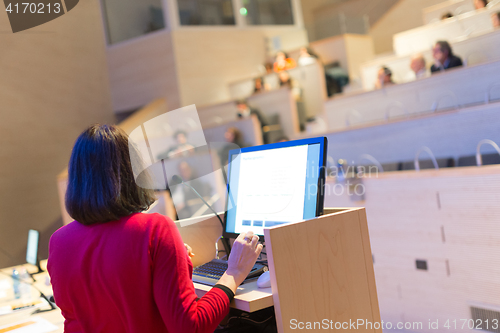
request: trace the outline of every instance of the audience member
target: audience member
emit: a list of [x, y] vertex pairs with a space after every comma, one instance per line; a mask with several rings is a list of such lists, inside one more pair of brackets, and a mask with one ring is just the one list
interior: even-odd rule
[[273, 67], [273, 63], [271, 62], [266, 62], [264, 66], [266, 74], [270, 74], [274, 73]]
[[387, 67], [384, 66], [379, 69], [378, 74], [377, 80], [375, 84], [376, 88], [379, 89], [395, 84], [393, 80], [392, 79], [392, 71]]
[[229, 151], [233, 149], [242, 148], [246, 147], [243, 137], [242, 133], [235, 127], [229, 127], [224, 134], [224, 138], [227, 143], [222, 149], [219, 153], [219, 157], [222, 168], [227, 164]]
[[452, 49], [450, 45], [447, 41], [438, 41], [435, 45], [432, 50], [433, 53], [433, 57], [435, 61], [431, 68], [431, 73], [434, 73], [447, 70], [451, 68], [463, 66], [463, 63], [461, 59], [453, 54]]
[[314, 51], [310, 48], [302, 47], [301, 49], [300, 47], [300, 52], [299, 56], [298, 61], [297, 60], [299, 66], [306, 66], [317, 62], [319, 59], [318, 55], [314, 53]]
[[290, 76], [288, 72], [284, 71], [283, 71], [278, 74], [280, 82], [280, 87], [288, 87], [291, 91], [295, 101], [300, 103], [302, 96], [302, 90], [298, 82], [292, 78]]
[[276, 58], [273, 67], [274, 65], [274, 71], [278, 73], [282, 71], [291, 69], [296, 67], [296, 63], [293, 59], [289, 58], [287, 54], [284, 52], [280, 51], [276, 54]]
[[265, 89], [263, 79], [262, 77], [259, 77], [254, 80], [254, 93], [258, 93], [264, 91]]
[[187, 134], [184, 130], [179, 130], [175, 132], [174, 137], [178, 143], [165, 153], [160, 154], [157, 159], [170, 158], [175, 157], [175, 155], [180, 154], [177, 156], [187, 156], [193, 154], [195, 147], [187, 142]]
[[281, 71], [278, 75], [280, 84], [280, 87], [292, 87], [292, 80], [290, 77], [289, 73], [285, 71]]
[[413, 56], [411, 60], [410, 66], [414, 74], [416, 79], [420, 79], [426, 77], [427, 75], [426, 63], [425, 59], [422, 54], [418, 54], [414, 56]]
[[492, 14], [492, 16], [491, 17], [493, 26], [495, 29], [500, 28], [500, 12], [499, 12]]
[[[268, 126], [267, 122], [264, 117], [260, 111], [254, 108], [251, 108], [245, 100], [240, 100], [238, 101], [237, 102], [237, 106], [238, 112], [237, 114], [238, 118], [244, 118], [248, 117], [254, 114], [257, 118], [262, 127]], [[264, 134], [263, 140], [264, 138], [264, 143], [268, 143], [266, 141], [266, 137]]]
[[[178, 219], [183, 219], [190, 218], [200, 207], [204, 205], [199, 199], [195, 192], [189, 188], [181, 184], [171, 187], [172, 192], [171, 194], [177, 214]], [[203, 198], [210, 196], [212, 190], [210, 185], [196, 178], [195, 174], [190, 166], [186, 161], [182, 161], [178, 166], [179, 175], [183, 181], [188, 182]]]
[[487, 0], [474, 0], [474, 3], [475, 9], [479, 9], [484, 8], [487, 6], [488, 2]]
[[453, 16], [453, 14], [449, 12], [446, 13], [441, 16], [441, 20], [445, 20], [449, 18], [452, 18]]

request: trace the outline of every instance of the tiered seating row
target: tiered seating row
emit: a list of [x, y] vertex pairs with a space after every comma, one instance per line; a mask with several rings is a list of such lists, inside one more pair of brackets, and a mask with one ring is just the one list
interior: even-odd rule
[[485, 64], [452, 70], [445, 73], [440, 73], [431, 77], [407, 83], [389, 86], [384, 89], [350, 96], [334, 97], [325, 103], [326, 116], [331, 130], [342, 130], [350, 126], [383, 121], [395, 117], [408, 116], [451, 108], [458, 109], [465, 106], [484, 103], [488, 98], [492, 100], [499, 98], [499, 81], [500, 62], [492, 62]]
[[[486, 62], [500, 59], [500, 32], [497, 30], [489, 33], [455, 42], [452, 46], [454, 53], [462, 58], [467, 65], [475, 65]], [[372, 91], [375, 87], [375, 82], [379, 68], [382, 66], [386, 66], [392, 70], [393, 74], [393, 78], [396, 83], [402, 83], [411, 81], [416, 78], [410, 68], [411, 54], [404, 56], [393, 56], [381, 57], [365, 63], [361, 66], [361, 73], [363, 89]], [[431, 43], [429, 47], [422, 53], [429, 67], [434, 62], [431, 51]], [[436, 41], [434, 38], [430, 41]]]
[[[452, 111], [382, 124], [326, 134], [328, 141], [328, 154], [330, 162], [344, 159], [351, 165], [367, 164], [367, 160], [361, 160], [362, 154], [368, 154], [372, 156], [382, 164], [386, 164], [404, 161], [413, 161], [418, 150], [425, 146], [429, 148], [437, 159], [444, 158], [453, 158], [457, 165], [460, 157], [475, 155], [478, 143], [484, 139], [490, 139], [500, 145], [500, 103], [478, 106], [459, 111]], [[491, 146], [485, 145], [481, 150], [482, 154], [497, 153]], [[427, 153], [421, 153], [421, 160], [429, 159]]]
[[476, 36], [485, 33], [493, 31], [493, 26], [490, 15], [500, 10], [500, 4], [494, 4], [486, 9], [464, 13], [453, 18], [426, 25], [421, 27], [396, 34], [393, 39], [395, 54], [399, 56], [409, 55], [427, 50], [431, 47], [434, 42], [438, 40], [446, 40], [452, 42], [472, 36]]

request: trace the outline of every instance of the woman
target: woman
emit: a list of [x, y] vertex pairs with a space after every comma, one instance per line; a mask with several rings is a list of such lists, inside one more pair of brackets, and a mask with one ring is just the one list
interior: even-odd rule
[[137, 186], [130, 161], [139, 157], [133, 148], [130, 152], [126, 134], [114, 126], [94, 125], [83, 132], [76, 141], [69, 163], [66, 202], [67, 211], [76, 221], [61, 228], [52, 235], [49, 246], [48, 270], [52, 281], [55, 300], [65, 318], [65, 332], [167, 332], [171, 333], [212, 332], [229, 311], [229, 303], [237, 287], [244, 279], [255, 262], [262, 248], [257, 237], [250, 233], [240, 235], [234, 243], [227, 270], [217, 285], [198, 301], [191, 280], [192, 267], [187, 250], [173, 221], [159, 214], [142, 214], [154, 201], [153, 193]]

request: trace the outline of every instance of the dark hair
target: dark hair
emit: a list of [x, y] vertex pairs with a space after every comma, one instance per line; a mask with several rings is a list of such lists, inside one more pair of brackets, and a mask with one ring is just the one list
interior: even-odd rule
[[238, 144], [242, 142], [243, 136], [241, 132], [238, 128], [234, 127], [230, 127], [225, 131], [227, 132], [229, 131], [233, 133], [234, 139], [233, 138], [233, 143]]
[[392, 72], [388, 67], [384, 66], [381, 67], [381, 68], [384, 72], [384, 74], [390, 77], [392, 77]]
[[478, 1], [482, 1], [485, 7], [486, 6], [488, 5], [488, 0], [480, 0]]
[[284, 51], [280, 50], [276, 52], [276, 56], [278, 53], [283, 53], [286, 59], [290, 58], [289, 57], [289, 55]]
[[187, 132], [183, 130], [177, 130], [176, 132], [175, 130], [174, 137], [174, 138], [178, 138], [176, 137], [181, 134], [185, 136], [184, 137], [188, 138], [187, 137]]
[[76, 140], [71, 156], [68, 169], [68, 183], [65, 201], [67, 210], [71, 217], [85, 225], [90, 225], [95, 223], [113, 221], [125, 216], [148, 209], [156, 200], [152, 190], [142, 188], [137, 185], [134, 176], [131, 159], [140, 159], [139, 153], [132, 144], [129, 150], [128, 136], [120, 128], [110, 125], [101, 125], [97, 124], [89, 127]]
[[453, 14], [449, 12], [446, 13], [441, 16], [441, 20], [447, 19], [448, 18], [452, 18], [453, 16]]
[[442, 52], [447, 52], [448, 56], [452, 56], [453, 54], [452, 49], [450, 45], [447, 41], [440, 41], [436, 42], [436, 44], [437, 46], [438, 44]]

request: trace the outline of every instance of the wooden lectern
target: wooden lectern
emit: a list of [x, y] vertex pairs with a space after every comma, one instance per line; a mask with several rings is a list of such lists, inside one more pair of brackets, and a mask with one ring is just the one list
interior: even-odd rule
[[[246, 284], [239, 288], [232, 306], [247, 311], [254, 311], [274, 303], [279, 333], [293, 332], [302, 327], [313, 327], [308, 331], [338, 330], [382, 333], [380, 317], [365, 208], [342, 208], [340, 209], [325, 209], [325, 215], [320, 217], [296, 223], [283, 225], [264, 230], [269, 267], [271, 275], [271, 288], [258, 289], [255, 282]], [[215, 243], [221, 234], [222, 228], [217, 218], [205, 216], [201, 218], [190, 219], [177, 222], [182, 237], [193, 249], [196, 256], [192, 259], [195, 266], [211, 260], [215, 255]], [[208, 291], [211, 287], [195, 284], [195, 288], [199, 297]], [[353, 330], [353, 322], [357, 325], [357, 329]]]
[[[325, 326], [328, 321], [329, 330], [355, 331], [351, 327], [352, 321], [361, 324], [361, 319], [366, 325], [357, 326], [357, 331], [366, 332], [382, 332], [382, 329], [370, 328], [369, 321], [373, 327], [379, 327], [381, 321], [378, 303], [365, 208], [346, 208], [344, 209], [325, 209], [325, 215], [311, 220], [276, 227], [264, 230], [277, 323], [279, 332], [292, 332], [297, 330], [299, 323], [314, 325], [318, 322]], [[326, 329], [317, 326], [312, 330], [319, 331]]]

